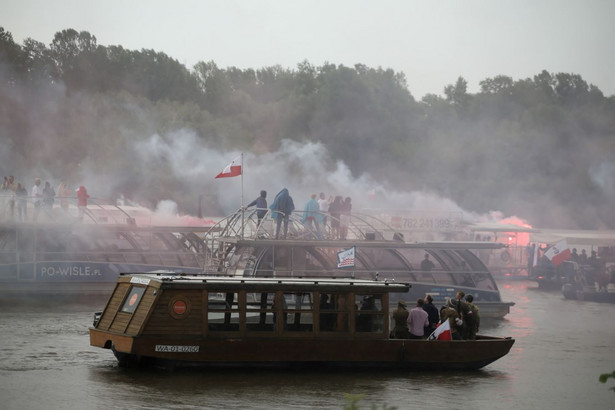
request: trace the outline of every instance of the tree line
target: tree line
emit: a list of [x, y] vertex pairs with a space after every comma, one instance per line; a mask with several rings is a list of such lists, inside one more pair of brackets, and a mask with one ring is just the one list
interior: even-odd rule
[[[90, 32], [67, 29], [57, 33], [48, 45], [30, 38], [17, 45], [9, 32], [0, 27], [0, 139], [5, 167], [44, 167], [57, 176], [77, 173], [86, 159], [101, 175], [116, 166], [105, 159], [111, 156], [125, 161], [127, 174], [140, 176], [146, 172], [131, 160], [130, 144], [156, 133], [171, 138], [175, 130], [191, 129], [203, 144], [221, 149], [250, 151], [258, 154], [276, 151], [283, 140], [322, 142], [333, 161], [344, 160], [355, 177], [367, 173], [397, 190], [430, 190], [453, 200], [465, 209], [481, 213], [497, 210], [524, 217], [535, 226], [583, 228], [615, 228], [615, 214], [610, 210], [615, 194], [615, 96], [605, 96], [597, 86], [588, 83], [578, 74], [541, 72], [525, 80], [499, 75], [480, 81], [480, 92], [469, 94], [467, 81], [461, 76], [442, 90], [416, 100], [408, 89], [404, 73], [357, 64], [352, 67], [327, 63], [317, 67], [304, 60], [292, 69], [274, 66], [255, 69], [221, 68], [213, 61], [201, 61], [189, 69], [166, 54], [152, 50], [128, 50], [120, 46], [101, 46]], [[116, 181], [115, 191], [125, 193], [139, 189], [153, 202], [161, 192], [180, 193], [186, 183], [172, 179], [162, 159], [156, 180], [132, 178]]]

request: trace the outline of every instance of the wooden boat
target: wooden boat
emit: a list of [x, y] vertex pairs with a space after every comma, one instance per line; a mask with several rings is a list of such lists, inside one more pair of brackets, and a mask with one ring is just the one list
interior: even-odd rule
[[94, 326], [90, 330], [90, 345], [112, 350], [121, 365], [146, 364], [169, 366], [242, 367], [277, 367], [356, 368], [456, 370], [479, 369], [506, 355], [515, 341], [511, 338], [481, 337], [474, 341], [440, 341], [390, 339], [389, 300], [408, 290], [409, 284], [347, 279], [239, 278], [154, 274], [129, 274], [121, 276], [103, 312], [95, 318]]

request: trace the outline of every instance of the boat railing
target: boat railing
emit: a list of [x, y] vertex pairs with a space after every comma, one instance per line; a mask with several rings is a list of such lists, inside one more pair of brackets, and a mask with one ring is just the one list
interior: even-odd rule
[[[79, 208], [77, 197], [54, 197], [54, 203], [50, 206], [41, 205], [37, 211], [34, 204], [34, 197], [28, 196], [20, 197], [16, 197], [5, 195], [0, 195], [0, 215], [3, 215], [5, 220], [11, 220], [17, 222], [23, 222], [32, 221], [36, 211], [37, 215], [37, 221], [48, 223], [64, 223], [68, 220], [80, 220], [86, 223], [99, 224], [129, 224], [134, 222], [134, 218], [120, 205], [114, 204], [104, 199], [93, 197], [88, 198], [88, 206]], [[9, 201], [14, 198], [15, 202], [11, 213]], [[17, 203], [21, 200], [22, 204]]]

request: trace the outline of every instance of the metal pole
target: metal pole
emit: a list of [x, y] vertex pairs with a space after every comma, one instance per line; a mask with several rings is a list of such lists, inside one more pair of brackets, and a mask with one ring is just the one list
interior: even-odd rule
[[244, 213], [245, 215], [244, 206], [244, 197], [243, 182], [244, 168], [245, 170], [243, 155], [243, 151], [241, 154], [241, 217], [242, 215], [241, 224], [241, 238], [244, 239]]

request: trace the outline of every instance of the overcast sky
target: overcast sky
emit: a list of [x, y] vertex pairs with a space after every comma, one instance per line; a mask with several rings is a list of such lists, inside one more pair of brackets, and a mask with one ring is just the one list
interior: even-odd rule
[[468, 81], [470, 92], [477, 92], [479, 81], [502, 74], [517, 80], [534, 76], [544, 69], [552, 73], [563, 72], [579, 74], [588, 82], [597, 86], [607, 95], [615, 95], [615, 0], [303, 0], [174, 0], [0, 0], [1, 25], [20, 44], [29, 37], [49, 45], [55, 33], [68, 28], [87, 31], [96, 37], [100, 45], [120, 45], [130, 50], [151, 49], [163, 52], [191, 68], [196, 62], [213, 60], [219, 67], [260, 68], [279, 64], [286, 68], [295, 68], [303, 59], [318, 67], [325, 62], [350, 66], [359, 63], [375, 68], [389, 68], [406, 74], [409, 90], [418, 100], [428, 93], [442, 94], [443, 88], [461, 76]]

